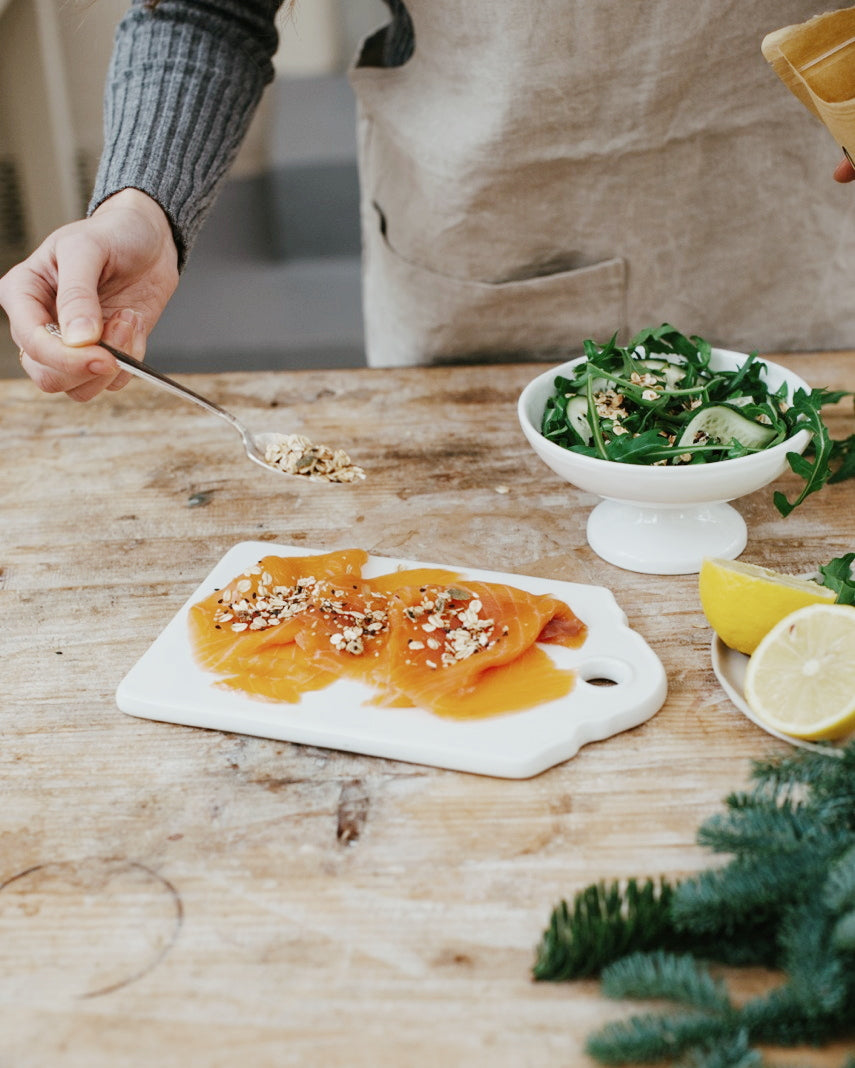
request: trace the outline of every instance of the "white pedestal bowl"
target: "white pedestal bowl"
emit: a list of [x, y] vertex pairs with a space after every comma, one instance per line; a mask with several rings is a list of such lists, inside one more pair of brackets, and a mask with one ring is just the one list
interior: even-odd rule
[[[800, 431], [784, 442], [748, 456], [705, 464], [678, 466], [654, 466], [620, 463], [575, 453], [545, 438], [540, 432], [542, 416], [557, 376], [571, 377], [573, 369], [586, 358], [582, 356], [551, 369], [532, 380], [521, 393], [517, 410], [522, 431], [536, 453], [553, 471], [579, 489], [604, 499], [591, 511], [587, 523], [587, 540], [593, 550], [603, 559], [622, 568], [641, 573], [674, 575], [696, 573], [705, 557], [736, 558], [746, 546], [747, 527], [740, 513], [728, 503], [770, 484], [788, 468], [787, 453], [803, 453], [811, 437], [807, 430]], [[764, 377], [773, 392], [785, 381], [791, 397], [799, 387], [809, 392], [809, 387], [801, 378], [779, 365], [764, 360]], [[746, 354], [713, 348], [710, 366], [714, 369], [736, 369], [747, 358]]]

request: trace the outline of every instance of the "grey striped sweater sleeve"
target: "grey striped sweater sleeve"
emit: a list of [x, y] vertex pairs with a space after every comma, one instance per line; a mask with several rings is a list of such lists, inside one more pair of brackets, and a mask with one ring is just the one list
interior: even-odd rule
[[104, 147], [89, 208], [90, 213], [113, 193], [128, 187], [144, 191], [161, 205], [171, 222], [179, 253], [179, 264], [183, 266], [220, 185], [237, 152], [264, 89], [273, 77], [272, 58], [277, 46], [276, 14], [282, 0], [161, 0], [156, 5], [136, 0], [118, 26], [106, 85], [104, 120]]

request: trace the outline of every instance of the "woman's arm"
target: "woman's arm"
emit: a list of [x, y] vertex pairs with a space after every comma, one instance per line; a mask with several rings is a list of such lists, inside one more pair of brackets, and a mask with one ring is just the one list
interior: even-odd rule
[[161, 0], [155, 6], [145, 0], [136, 0], [118, 27], [105, 90], [105, 143], [89, 210], [122, 188], [133, 187], [144, 191], [160, 204], [172, 224], [182, 267], [228, 169], [237, 154], [264, 89], [274, 76], [272, 61], [278, 42], [275, 19], [282, 0]]
[[[178, 275], [243, 138], [264, 88], [273, 76], [272, 57], [277, 45], [275, 19], [280, 0], [161, 0], [155, 5], [137, 0], [118, 27], [105, 95], [105, 143], [88, 218], [65, 226], [50, 235], [29, 258], [0, 278], [0, 303], [9, 315], [12, 337], [22, 350], [22, 366], [41, 389], [87, 400], [103, 390], [120, 388], [128, 377], [96, 342], [102, 338], [142, 359], [146, 341], [177, 285]], [[59, 322], [66, 345], [43, 330], [48, 322]]]

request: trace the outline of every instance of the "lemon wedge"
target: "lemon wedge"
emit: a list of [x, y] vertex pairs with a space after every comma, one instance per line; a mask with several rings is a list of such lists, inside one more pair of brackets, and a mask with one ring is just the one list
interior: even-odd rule
[[811, 604], [834, 604], [836, 597], [835, 592], [811, 580], [777, 572], [757, 565], [731, 560], [708, 558], [702, 563], [699, 575], [699, 592], [702, 609], [712, 629], [727, 646], [749, 656], [776, 624], [795, 610]]
[[747, 704], [760, 720], [781, 732], [800, 739], [830, 739], [842, 737], [855, 729], [855, 606], [839, 605], [811, 605], [797, 610], [782, 620], [766, 635], [750, 658], [746, 671], [744, 691]]

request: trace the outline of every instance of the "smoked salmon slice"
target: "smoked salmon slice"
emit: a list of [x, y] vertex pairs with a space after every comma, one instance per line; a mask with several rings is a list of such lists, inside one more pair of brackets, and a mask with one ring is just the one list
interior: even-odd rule
[[[267, 556], [223, 587], [191, 607], [189, 615], [190, 639], [196, 661], [202, 668], [222, 674], [258, 673], [258, 654], [268, 653], [267, 664], [273, 671], [283, 648], [291, 644], [304, 622], [304, 616], [315, 611], [312, 590], [315, 585], [334, 577], [340, 582], [348, 582], [359, 575], [368, 555], [362, 550], [346, 550], [337, 552], [300, 557]], [[291, 652], [284, 668], [294, 668], [297, 661]]]
[[329, 671], [373, 685], [381, 685], [389, 670], [388, 646], [390, 635], [389, 608], [400, 592], [423, 586], [429, 582], [452, 582], [458, 578], [458, 573], [441, 569], [418, 568], [396, 571], [368, 580], [326, 584], [324, 606], [306, 622], [295, 639], [311, 662]]
[[[389, 604], [389, 636], [384, 659], [378, 666], [386, 675], [375, 674], [374, 682], [382, 691], [377, 703], [397, 702], [404, 696], [415, 705], [439, 714], [471, 717], [528, 707], [570, 692], [575, 679], [572, 672], [556, 669], [546, 654], [520, 659], [539, 642], [576, 646], [583, 644], [587, 629], [565, 603], [548, 595], [535, 595], [509, 585], [480, 582], [401, 588]], [[522, 689], [518, 686], [519, 678], [526, 680]]]
[[191, 645], [198, 665], [221, 676], [218, 685], [271, 700], [296, 702], [304, 692], [325, 687], [339, 678], [351, 678], [375, 690], [371, 703], [388, 707], [415, 706], [445, 717], [474, 718], [528, 708], [571, 692], [576, 674], [558, 669], [539, 645], [581, 646], [588, 630], [566, 603], [550, 595], [534, 595], [510, 585], [462, 579], [457, 572], [430, 567], [396, 571], [367, 580], [361, 574], [368, 555], [360, 549], [332, 553], [300, 557], [266, 557], [222, 588], [191, 607], [189, 617]]

